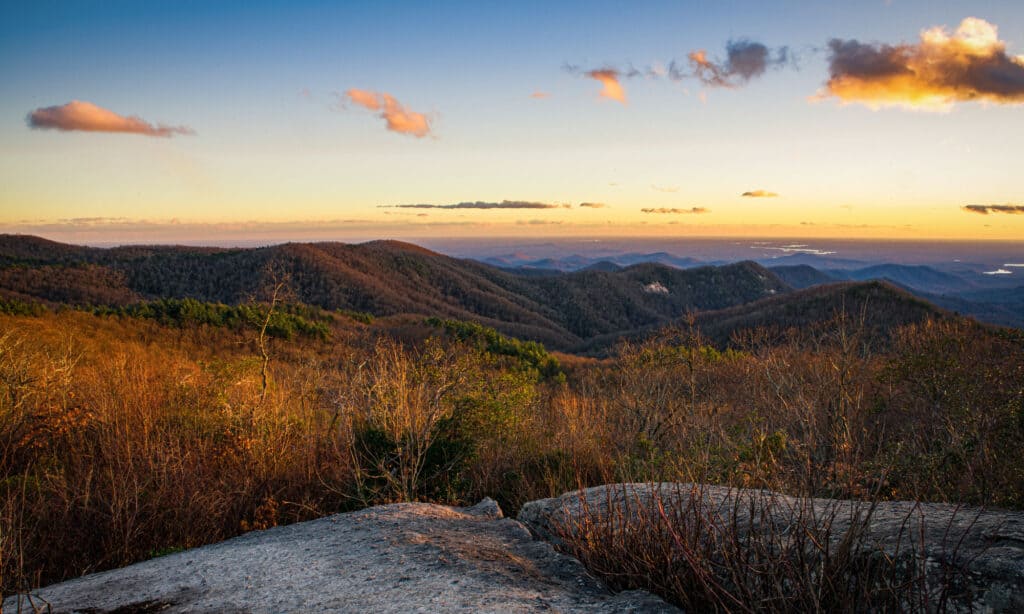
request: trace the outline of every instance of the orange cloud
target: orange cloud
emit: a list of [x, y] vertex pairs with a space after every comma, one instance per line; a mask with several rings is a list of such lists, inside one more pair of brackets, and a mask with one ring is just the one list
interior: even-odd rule
[[138, 134], [157, 137], [169, 137], [173, 135], [191, 135], [195, 132], [187, 126], [169, 126], [162, 124], [151, 124], [136, 116], [123, 116], [85, 101], [74, 100], [63, 105], [40, 108], [31, 112], [27, 119], [29, 126], [35, 129], [55, 129], [63, 131], [76, 131]]
[[718, 66], [707, 59], [707, 55], [705, 50], [696, 50], [688, 53], [688, 58], [693, 66], [695, 75], [707, 84], [720, 86], [729, 85], [727, 80]]
[[545, 99], [551, 96], [549, 93], [541, 91], [534, 91], [530, 96], [530, 98], [537, 99]]
[[996, 26], [981, 19], [970, 17], [963, 20], [955, 33], [950, 34], [941, 26], [922, 31], [919, 44], [879, 45], [865, 44], [855, 40], [830, 40], [830, 79], [815, 99], [833, 96], [845, 103], [861, 103], [873, 109], [889, 106], [928, 110], [948, 110], [956, 102], [982, 101], [1000, 104], [1024, 104], [1024, 56], [1007, 55], [1005, 42], [999, 40]]
[[740, 195], [744, 197], [761, 198], [772, 198], [777, 197], [780, 195], [777, 193], [761, 189], [756, 189], [758, 190], [746, 191]]
[[364, 107], [372, 111], [376, 111], [381, 109], [381, 95], [375, 92], [356, 89], [348, 89], [346, 93], [350, 100], [354, 103]]
[[619, 103], [626, 104], [626, 94], [619, 80], [619, 72], [614, 69], [599, 69], [586, 72], [585, 75], [602, 83], [602, 89], [598, 96], [621, 102]]
[[430, 134], [430, 121], [425, 114], [412, 111], [403, 106], [393, 97], [386, 93], [361, 90], [352, 88], [345, 93], [352, 102], [371, 111], [380, 112], [380, 117], [385, 120], [388, 130], [421, 138]]

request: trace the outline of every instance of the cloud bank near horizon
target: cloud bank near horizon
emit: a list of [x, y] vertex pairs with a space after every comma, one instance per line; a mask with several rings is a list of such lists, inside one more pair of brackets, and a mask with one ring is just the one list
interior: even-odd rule
[[[379, 205], [378, 208], [421, 209], [474, 209], [479, 210], [502, 209], [566, 209], [572, 206], [568, 204], [557, 204], [538, 202], [505, 200], [498, 202], [471, 201], [448, 204], [409, 204]], [[587, 206], [591, 203], [584, 203], [580, 206]]]
[[691, 208], [645, 208], [641, 209], [641, 213], [652, 214], [701, 214], [710, 213], [709, 209], [702, 207], [693, 207]]
[[1024, 215], [1024, 205], [1011, 205], [1007, 204], [1001, 205], [985, 205], [971, 204], [961, 207], [966, 212], [984, 215], [992, 213], [1012, 214], [1011, 215], [1017, 214]]

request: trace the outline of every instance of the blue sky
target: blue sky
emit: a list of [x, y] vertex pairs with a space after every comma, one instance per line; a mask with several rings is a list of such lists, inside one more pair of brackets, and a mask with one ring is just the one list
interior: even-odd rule
[[[924, 29], [942, 25], [952, 32], [968, 16], [994, 24], [1010, 55], [1024, 54], [1024, 5], [1018, 2], [877, 2], [604, 2], [552, 3], [6, 2], [0, 10], [0, 183], [0, 222], [10, 230], [55, 229], [71, 218], [118, 219], [94, 232], [144, 233], [124, 223], [259, 224], [324, 221], [340, 235], [539, 232], [581, 234], [687, 232], [702, 234], [887, 234], [997, 238], [1024, 236], [1024, 216], [964, 214], [960, 206], [970, 203], [1023, 203], [1017, 147], [1024, 135], [1020, 104], [957, 103], [938, 113], [828, 101], [808, 102], [829, 78], [828, 41], [833, 38], [912, 45]], [[693, 79], [622, 78], [629, 104], [599, 98], [600, 84], [580, 73], [604, 67], [648, 70], [704, 48], [713, 60], [723, 61], [727, 42], [744, 39], [789, 49], [796, 61], [733, 88], [706, 87]], [[28, 128], [28, 113], [76, 100], [147, 122], [189, 126], [196, 134], [165, 138]], [[430, 136], [421, 139], [386, 130], [379, 118], [344, 95], [352, 89], [383, 93], [430, 120]], [[543, 211], [388, 210], [379, 205], [476, 201], [568, 203], [574, 208]], [[706, 214], [653, 219], [644, 209], [706, 209]], [[780, 194], [769, 202], [739, 197], [754, 188]], [[578, 211], [580, 201], [607, 204], [602, 210]]]

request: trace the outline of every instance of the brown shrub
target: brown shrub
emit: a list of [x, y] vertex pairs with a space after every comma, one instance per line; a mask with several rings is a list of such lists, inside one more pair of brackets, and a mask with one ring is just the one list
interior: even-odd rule
[[894, 333], [892, 350], [882, 353], [862, 342], [856, 322], [840, 317], [829, 328], [788, 335], [784, 343], [761, 343], [754, 334], [740, 350], [719, 351], [684, 327], [651, 340], [623, 345], [615, 359], [573, 362], [568, 381], [546, 380], [511, 360], [451, 341], [419, 340], [402, 345], [373, 327], [348, 328], [336, 322], [331, 342], [305, 338], [274, 344], [265, 399], [260, 371], [264, 360], [250, 332], [204, 327], [168, 328], [149, 321], [99, 317], [71, 311], [37, 317], [0, 316], [0, 591], [6, 593], [260, 529], [381, 502], [417, 499], [466, 504], [491, 495], [512, 515], [525, 502], [585, 486], [622, 481], [680, 481], [769, 488], [800, 495], [921, 499], [1022, 507], [1024, 498], [1024, 352], [1019, 338], [952, 321], [911, 326]]

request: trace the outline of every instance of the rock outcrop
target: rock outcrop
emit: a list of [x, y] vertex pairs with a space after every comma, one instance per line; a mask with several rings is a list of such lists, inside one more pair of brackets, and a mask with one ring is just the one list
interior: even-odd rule
[[[811, 531], [814, 547], [850, 548], [855, 556], [883, 558], [948, 601], [949, 610], [1024, 612], [1024, 513], [906, 502], [865, 503], [790, 497], [771, 492], [686, 484], [611, 484], [525, 504], [516, 521], [504, 518], [496, 503], [488, 499], [469, 509], [417, 503], [386, 505], [264, 531], [42, 588], [30, 595], [37, 611], [90, 614], [143, 614], [153, 612], [408, 612], [516, 612], [539, 611], [580, 612], [670, 612], [678, 610], [648, 592], [634, 591], [613, 594], [575, 559], [552, 548], [574, 532], [612, 519], [612, 531], [631, 531], [642, 521], [717, 523], [743, 540], [768, 532], [780, 542]], [[10, 597], [2, 605], [5, 612], [34, 611], [24, 598]]]
[[[575, 559], [555, 552], [549, 543], [535, 540], [521, 523], [503, 517], [496, 503], [487, 499], [470, 509], [427, 504], [392, 504], [248, 534], [223, 542], [142, 562], [125, 568], [93, 574], [33, 591], [33, 604], [53, 613], [244, 612], [505, 612], [550, 611], [573, 612], [668, 612], [676, 610], [648, 592], [636, 591], [613, 594]], [[19, 612], [18, 597], [7, 598], [2, 611]], [[34, 611], [22, 597], [21, 611]]]
[[526, 503], [517, 517], [539, 536], [556, 544], [582, 528], [607, 521], [611, 531], [630, 531], [640, 519], [667, 522], [693, 522], [724, 527], [743, 540], [753, 535], [770, 533], [779, 544], [810, 528], [818, 540], [827, 539], [832, 550], [851, 543], [856, 555], [894, 561], [896, 572], [906, 574], [905, 580], [921, 579], [938, 604], [944, 599], [952, 610], [974, 611], [1024, 612], [1024, 513], [963, 507], [945, 504], [918, 504], [910, 502], [881, 502], [874, 505], [850, 501], [790, 497], [771, 492], [691, 484], [665, 483], [661, 484], [615, 484], [567, 493], [557, 498]]

